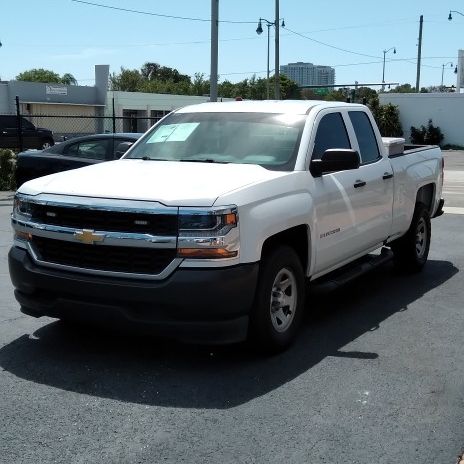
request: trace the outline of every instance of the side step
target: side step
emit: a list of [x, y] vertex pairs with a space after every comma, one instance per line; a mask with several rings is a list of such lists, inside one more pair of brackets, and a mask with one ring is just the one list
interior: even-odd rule
[[388, 248], [383, 247], [379, 255], [374, 255], [370, 254], [338, 269], [310, 283], [310, 293], [314, 295], [324, 294], [337, 289], [345, 285], [355, 279], [390, 261], [393, 257], [393, 252]]

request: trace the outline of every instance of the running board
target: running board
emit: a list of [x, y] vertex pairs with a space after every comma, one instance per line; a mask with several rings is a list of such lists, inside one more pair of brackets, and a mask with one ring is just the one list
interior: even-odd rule
[[379, 255], [372, 255], [370, 254], [328, 274], [310, 283], [310, 293], [314, 295], [323, 294], [337, 289], [345, 285], [355, 279], [390, 261], [393, 257], [392, 251], [388, 248], [383, 247]]

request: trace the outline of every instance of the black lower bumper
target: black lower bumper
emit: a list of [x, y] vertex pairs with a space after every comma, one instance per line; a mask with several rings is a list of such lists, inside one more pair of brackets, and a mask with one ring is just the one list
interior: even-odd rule
[[107, 326], [119, 326], [189, 341], [199, 341], [211, 343], [228, 343], [245, 340], [248, 328], [248, 316], [253, 302], [258, 273], [258, 263], [215, 269], [178, 269], [164, 281], [151, 281], [97, 276], [60, 271], [36, 265], [25, 250], [13, 246], [9, 253], [9, 266], [11, 279], [15, 288], [15, 295], [24, 313], [37, 317], [48, 316], [63, 319], [83, 320]]

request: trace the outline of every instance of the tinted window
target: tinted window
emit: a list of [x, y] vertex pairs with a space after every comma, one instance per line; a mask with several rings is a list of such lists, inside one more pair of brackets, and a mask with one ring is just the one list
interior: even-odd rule
[[361, 111], [351, 111], [349, 114], [358, 141], [362, 163], [367, 163], [375, 161], [380, 158], [379, 148], [378, 147], [376, 137], [367, 114]]
[[16, 116], [0, 116], [0, 127], [5, 128], [17, 128], [17, 120]]
[[23, 118], [22, 119], [22, 128], [28, 130], [35, 130], [35, 126], [30, 122], [27, 120]]
[[312, 157], [314, 159], [320, 159], [323, 153], [328, 149], [332, 149], [336, 148], [343, 149], [349, 149], [351, 148], [349, 139], [343, 119], [341, 114], [337, 112], [338, 113], [331, 113], [323, 116], [318, 125]]
[[107, 139], [105, 140], [94, 140], [85, 142], [81, 142], [70, 145], [66, 147], [63, 153], [64, 155], [83, 158], [89, 159], [93, 159], [102, 160], [106, 159], [107, 149], [108, 151], [108, 145], [112, 140]]
[[[117, 159], [121, 157], [135, 141], [136, 140], [124, 138], [114, 138], [113, 141], [113, 159]], [[121, 144], [125, 144], [122, 147]]]

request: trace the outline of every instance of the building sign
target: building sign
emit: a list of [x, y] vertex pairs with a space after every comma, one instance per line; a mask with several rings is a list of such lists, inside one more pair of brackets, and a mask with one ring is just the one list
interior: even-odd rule
[[67, 88], [66, 86], [52, 85], [46, 85], [46, 94], [49, 95], [67, 95]]

